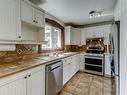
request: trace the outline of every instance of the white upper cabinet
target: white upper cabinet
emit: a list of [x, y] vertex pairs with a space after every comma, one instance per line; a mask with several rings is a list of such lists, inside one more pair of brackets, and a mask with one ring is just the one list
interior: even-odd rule
[[21, 17], [22, 21], [29, 23], [33, 23], [34, 21], [33, 22], [34, 18], [34, 8], [30, 5], [23, 1], [21, 3]]
[[22, 21], [30, 24], [38, 27], [44, 28], [45, 24], [45, 13], [39, 9], [38, 9], [33, 6], [32, 5], [32, 4], [27, 3], [29, 2], [22, 1], [21, 4], [21, 17]]
[[81, 44], [84, 45], [86, 44], [86, 28], [82, 28], [81, 31]]
[[35, 12], [35, 17], [36, 25], [40, 27], [45, 27], [45, 17], [43, 16], [45, 16], [44, 12], [41, 11], [36, 9]]
[[79, 45], [80, 44], [81, 36], [81, 30], [77, 28], [73, 28], [72, 26], [69, 26], [65, 27], [65, 45]]
[[87, 33], [86, 37], [89, 38], [94, 38], [103, 37], [104, 36], [103, 31], [103, 27], [101, 26], [97, 26], [93, 27], [90, 27], [86, 28]]
[[81, 40], [81, 29], [77, 28], [73, 28], [73, 33], [72, 33], [73, 35], [72, 39], [72, 43], [75, 45], [79, 45]]
[[21, 31], [20, 27], [21, 29], [20, 14], [20, 0], [0, 0], [0, 13], [1, 11], [0, 16], [0, 40], [15, 40], [13, 41], [17, 40], [21, 40], [21, 33], [20, 29]]

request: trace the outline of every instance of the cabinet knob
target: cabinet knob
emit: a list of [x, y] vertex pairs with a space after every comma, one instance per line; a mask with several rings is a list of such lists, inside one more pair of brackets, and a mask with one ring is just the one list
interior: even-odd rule
[[27, 79], [27, 76], [23, 77], [26, 79]]
[[36, 20], [34, 20], [32, 21], [36, 23]]
[[21, 38], [21, 36], [18, 36], [18, 38]]
[[31, 75], [27, 75], [30, 77], [31, 77]]

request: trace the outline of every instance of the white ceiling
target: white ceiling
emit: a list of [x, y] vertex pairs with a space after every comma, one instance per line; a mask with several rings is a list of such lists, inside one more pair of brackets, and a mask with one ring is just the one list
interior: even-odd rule
[[[115, 4], [117, 0], [46, 0], [46, 2], [39, 5], [42, 8], [48, 12], [64, 22], [65, 23], [69, 23], [78, 24], [78, 25], [94, 23], [99, 22], [108, 21], [113, 19], [113, 11]], [[89, 16], [89, 12], [93, 10], [97, 10], [97, 11], [101, 10], [104, 9], [103, 16], [100, 17], [95, 19], [90, 19]]]

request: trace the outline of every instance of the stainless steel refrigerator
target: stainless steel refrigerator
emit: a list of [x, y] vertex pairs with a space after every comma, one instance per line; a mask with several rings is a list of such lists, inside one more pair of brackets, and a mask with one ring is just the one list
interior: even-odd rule
[[116, 21], [113, 25], [113, 27], [112, 31], [109, 36], [110, 42], [110, 46], [111, 44], [110, 49], [110, 51], [109, 49], [111, 56], [111, 61], [112, 59], [111, 65], [112, 77], [116, 78], [115, 79], [115, 95], [120, 95], [120, 90], [119, 92], [120, 87], [119, 89], [120, 85], [120, 78], [119, 74], [120, 76], [119, 71], [119, 65], [120, 51], [120, 21]]

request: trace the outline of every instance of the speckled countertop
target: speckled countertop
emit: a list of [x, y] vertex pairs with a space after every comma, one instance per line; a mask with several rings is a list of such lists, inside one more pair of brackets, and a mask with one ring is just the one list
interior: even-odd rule
[[[78, 52], [70, 52], [66, 53], [62, 53], [58, 55], [60, 56], [56, 57], [50, 56], [43, 57], [45, 56], [39, 55], [39, 56], [35, 58], [22, 61], [15, 62], [11, 63], [0, 64], [0, 78], [1, 78], [14, 74], [22, 71], [27, 70], [31, 68], [33, 68], [41, 65], [45, 65], [51, 62], [52, 61], [57, 60], [71, 56], [80, 53]], [[46, 60], [42, 60], [41, 58], [48, 58]]]

